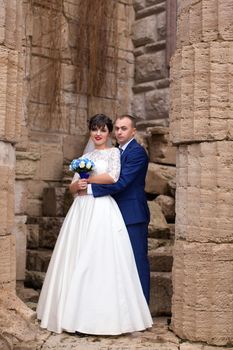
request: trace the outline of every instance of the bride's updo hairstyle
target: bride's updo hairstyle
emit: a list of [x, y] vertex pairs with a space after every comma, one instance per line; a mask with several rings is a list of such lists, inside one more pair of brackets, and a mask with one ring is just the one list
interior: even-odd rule
[[111, 119], [110, 118], [103, 114], [97, 114], [93, 116], [92, 116], [89, 121], [89, 126], [88, 126], [90, 131], [93, 131], [97, 129], [104, 129], [105, 125], [106, 126], [110, 134], [112, 132], [113, 128], [113, 123]]

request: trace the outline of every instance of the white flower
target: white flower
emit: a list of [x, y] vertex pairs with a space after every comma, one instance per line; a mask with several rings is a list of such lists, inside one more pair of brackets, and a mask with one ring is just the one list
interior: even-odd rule
[[85, 166], [85, 161], [81, 161], [79, 165], [80, 168], [84, 168]]
[[91, 169], [92, 165], [93, 164], [89, 161], [88, 163], [87, 161], [86, 167], [87, 169]]

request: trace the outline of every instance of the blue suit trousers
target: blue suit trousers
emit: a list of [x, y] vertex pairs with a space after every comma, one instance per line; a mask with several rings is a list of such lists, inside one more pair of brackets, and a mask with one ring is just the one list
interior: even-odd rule
[[126, 225], [131, 243], [134, 254], [135, 259], [138, 272], [144, 295], [146, 299], [149, 305], [150, 287], [150, 271], [148, 257], [147, 252], [148, 254], [148, 245], [147, 241], [148, 233], [148, 224], [144, 223], [138, 223], [136, 224]]

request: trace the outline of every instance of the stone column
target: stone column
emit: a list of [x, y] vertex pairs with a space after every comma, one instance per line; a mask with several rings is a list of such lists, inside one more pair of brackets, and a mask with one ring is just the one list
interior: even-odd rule
[[15, 295], [16, 269], [15, 238], [12, 234], [15, 220], [14, 213], [14, 195], [15, 173], [15, 144], [19, 138], [20, 134], [20, 130], [22, 103], [22, 72], [21, 47], [21, 24], [22, 16], [21, 9], [22, 1], [15, 1], [8, 0], [1, 2], [0, 31], [0, 69], [1, 73], [0, 86], [0, 349], [12, 348], [15, 339], [32, 339], [33, 335], [32, 329], [28, 323], [32, 316], [32, 311], [27, 308]]
[[172, 327], [175, 333], [182, 338], [194, 341], [201, 341], [216, 345], [233, 344], [233, 190], [233, 54], [233, 0], [190, 0], [180, 2], [178, 18], [178, 27], [177, 50], [172, 60], [171, 77], [171, 120], [170, 127], [172, 140], [177, 147], [176, 237], [174, 250], [172, 320]]

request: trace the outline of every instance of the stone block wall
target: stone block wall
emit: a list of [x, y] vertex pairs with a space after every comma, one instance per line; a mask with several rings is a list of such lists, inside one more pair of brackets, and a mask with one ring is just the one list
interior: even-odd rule
[[132, 104], [132, 110], [141, 120], [153, 125], [159, 122], [164, 126], [168, 120], [169, 110], [169, 78], [168, 68], [166, 62], [166, 2], [161, 0], [145, 1], [138, 1], [134, 1], [135, 19], [132, 29], [132, 37], [134, 45], [135, 65], [135, 75], [133, 89], [134, 94]]
[[179, 1], [177, 50], [172, 60], [171, 79], [171, 135], [173, 143], [178, 146], [177, 157], [176, 224], [176, 238], [174, 250], [173, 280], [172, 325], [173, 331], [182, 338], [217, 345], [233, 344], [233, 299], [232, 295], [233, 283], [233, 248], [232, 241], [233, 225], [232, 216], [233, 204], [231, 195], [233, 186], [232, 174], [233, 126], [232, 120], [233, 110], [231, 91], [232, 83], [232, 73], [233, 7], [231, 1], [216, 0], [212, 1], [199, 0]]

